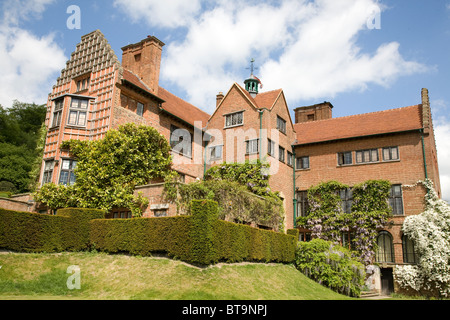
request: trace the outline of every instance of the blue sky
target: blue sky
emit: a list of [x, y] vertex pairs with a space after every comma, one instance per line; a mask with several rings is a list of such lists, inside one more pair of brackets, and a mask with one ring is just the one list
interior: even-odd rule
[[[255, 58], [256, 74], [264, 84], [262, 92], [283, 87], [290, 109], [329, 100], [334, 105], [333, 116], [343, 116], [419, 104], [421, 88], [428, 88], [432, 107], [444, 198], [450, 200], [450, 95], [449, 85], [450, 65], [450, 0], [338, 0], [269, 0], [265, 1], [189, 0], [118, 0], [64, 1], [48, 0], [2, 0], [0, 4], [0, 88], [0, 104], [6, 107], [11, 105], [13, 99], [26, 102], [45, 103], [52, 86], [82, 35], [100, 28], [120, 60], [122, 46], [142, 40], [148, 35], [153, 35], [166, 43], [163, 52], [160, 80], [160, 85], [211, 114], [215, 105], [215, 95], [220, 91], [226, 92], [234, 82], [241, 83], [249, 74], [249, 60]], [[69, 29], [67, 23], [73, 13], [66, 10], [73, 4], [80, 8], [80, 29]]]

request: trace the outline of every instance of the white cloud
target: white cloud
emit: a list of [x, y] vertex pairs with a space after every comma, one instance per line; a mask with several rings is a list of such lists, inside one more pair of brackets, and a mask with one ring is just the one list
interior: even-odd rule
[[3, 13], [3, 20], [0, 26], [0, 70], [2, 70], [2, 77], [0, 77], [0, 104], [5, 107], [11, 106], [14, 98], [24, 102], [46, 103], [48, 93], [54, 80], [56, 73], [61, 70], [67, 60], [62, 49], [54, 42], [54, 36], [50, 34], [42, 37], [38, 37], [30, 32], [21, 28], [20, 25], [22, 21], [30, 19], [39, 19], [46, 6], [54, 0], [29, 0], [25, 1], [5, 1], [1, 6]]
[[442, 194], [442, 198], [450, 203], [450, 133], [450, 119], [443, 114], [448, 114], [448, 112], [444, 112], [446, 108], [445, 103], [440, 100], [437, 101], [431, 102], [432, 108], [437, 105], [439, 107], [434, 109], [435, 113], [439, 115], [434, 121], [434, 129], [436, 144], [439, 168], [440, 182]]
[[184, 27], [186, 31], [185, 40], [169, 42], [165, 48], [165, 57], [161, 71], [161, 80], [171, 82], [186, 92], [190, 102], [209, 112], [213, 111], [215, 104], [215, 93], [227, 90], [234, 81], [242, 80], [243, 73], [251, 58], [256, 58], [259, 69], [257, 73], [264, 84], [264, 90], [283, 88], [289, 100], [309, 99], [334, 96], [339, 93], [354, 90], [363, 90], [371, 84], [388, 86], [400, 76], [426, 71], [426, 67], [420, 63], [405, 60], [399, 52], [399, 42], [381, 43], [373, 53], [363, 53], [357, 42], [361, 32], [374, 32], [367, 27], [374, 26], [374, 13], [383, 9], [376, 0], [318, 0], [314, 1], [298, 0], [237, 2], [233, 1], [194, 1], [191, 9], [175, 0], [168, 6], [170, 14], [155, 1], [127, 0], [116, 0], [115, 4], [124, 10], [131, 18], [146, 22], [153, 27], [159, 23], [164, 27]]
[[348, 1], [332, 1], [324, 0], [316, 2], [316, 9], [313, 14], [299, 24], [298, 35], [278, 58], [268, 61], [262, 68], [261, 76], [264, 82], [270, 87], [280, 86], [284, 89], [290, 99], [296, 100], [316, 98], [326, 96], [332, 97], [338, 93], [358, 89], [365, 89], [370, 83], [387, 86], [399, 76], [424, 71], [426, 67], [418, 63], [410, 61], [405, 61], [399, 52], [399, 43], [395, 42], [381, 44], [373, 54], [362, 54], [361, 49], [357, 44], [357, 37], [360, 32], [368, 30], [367, 25], [371, 18], [371, 8], [377, 5], [372, 0]]
[[192, 0], [188, 1], [184, 0], [173, 0], [169, 1], [153, 0], [115, 0], [113, 5], [124, 11], [134, 22], [138, 22], [142, 21], [151, 26], [155, 26], [173, 28], [187, 25], [193, 17], [201, 8], [200, 0]]

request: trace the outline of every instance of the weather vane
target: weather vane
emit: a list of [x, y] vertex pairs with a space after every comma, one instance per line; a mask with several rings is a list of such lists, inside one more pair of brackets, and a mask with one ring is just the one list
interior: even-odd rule
[[251, 71], [251, 75], [253, 75], [253, 73], [254, 69], [258, 69], [259, 68], [254, 68], [254, 64], [255, 60], [253, 57], [250, 62], [251, 62], [251, 64], [250, 68], [246, 68], [246, 69], [250, 69]]

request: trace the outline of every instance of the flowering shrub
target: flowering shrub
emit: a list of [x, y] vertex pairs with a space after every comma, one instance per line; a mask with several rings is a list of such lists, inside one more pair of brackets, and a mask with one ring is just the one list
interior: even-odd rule
[[439, 198], [434, 189], [432, 181], [428, 179], [417, 183], [424, 185], [427, 191], [425, 198], [425, 211], [418, 215], [406, 217], [402, 229], [403, 233], [413, 241], [415, 249], [419, 257], [419, 261], [417, 265], [413, 266], [401, 266], [396, 268], [394, 275], [397, 283], [404, 289], [423, 295], [441, 297], [448, 297], [450, 293], [450, 268], [449, 264], [450, 258], [450, 206], [444, 201]]
[[325, 286], [337, 292], [356, 297], [360, 296], [361, 289], [364, 283], [365, 275], [364, 266], [351, 256], [350, 252], [346, 248], [336, 245], [331, 242], [320, 239], [314, 239], [309, 242], [298, 242], [295, 261], [296, 268], [310, 278]]

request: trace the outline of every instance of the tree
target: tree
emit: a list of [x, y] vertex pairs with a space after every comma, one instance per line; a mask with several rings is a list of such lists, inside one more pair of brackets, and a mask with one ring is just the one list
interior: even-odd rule
[[40, 160], [42, 156], [42, 147], [45, 141], [41, 138], [45, 135], [45, 127], [44, 123], [46, 112], [46, 105], [31, 104], [14, 101], [12, 107], [6, 109], [0, 106], [0, 182], [9, 182], [15, 186], [10, 188], [17, 192], [26, 192], [33, 189], [35, 180], [37, 179], [36, 167], [40, 166]]
[[172, 175], [171, 165], [170, 146], [165, 138], [154, 128], [147, 126], [139, 126], [130, 123], [119, 127], [118, 130], [110, 130], [102, 140], [91, 141], [69, 140], [62, 143], [60, 148], [69, 150], [72, 155], [78, 162], [75, 170], [76, 180], [75, 184], [70, 187], [45, 185], [35, 195], [35, 200], [45, 204], [54, 209], [71, 206], [86, 208], [96, 208], [108, 211], [115, 207], [129, 208], [134, 216], [141, 216], [143, 207], [149, 202], [144, 197], [134, 195], [134, 190], [137, 185], [143, 185], [149, 183], [152, 179], [163, 178]]

